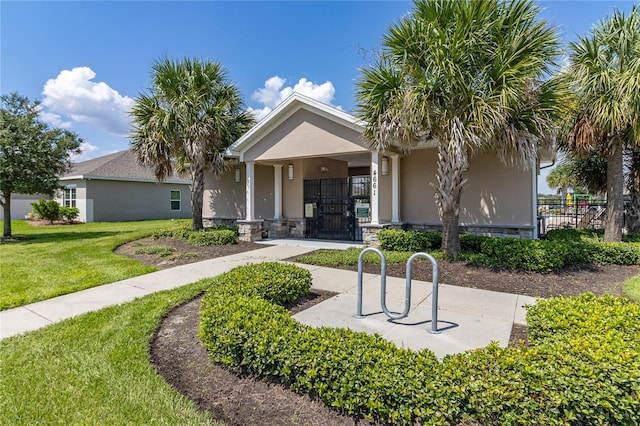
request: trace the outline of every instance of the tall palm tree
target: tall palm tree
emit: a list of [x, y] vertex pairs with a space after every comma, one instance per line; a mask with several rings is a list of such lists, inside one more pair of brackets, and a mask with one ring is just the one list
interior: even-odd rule
[[623, 203], [624, 175], [623, 152], [624, 146], [640, 146], [640, 5], [635, 5], [627, 17], [622, 11], [615, 11], [613, 15], [602, 21], [592, 30], [591, 34], [570, 45], [570, 62], [564, 77], [572, 81], [578, 97], [578, 102], [567, 140], [569, 148], [577, 152], [593, 148], [602, 149], [607, 158], [607, 217], [605, 227], [605, 241], [621, 241], [623, 225]]
[[239, 89], [227, 80], [227, 74], [220, 63], [187, 59], [176, 61], [165, 58], [153, 64], [152, 87], [137, 98], [131, 113], [133, 120], [133, 131], [131, 135], [131, 145], [140, 163], [154, 168], [156, 177], [160, 181], [177, 171], [188, 171], [191, 182], [192, 228], [196, 230], [204, 228], [202, 217], [205, 169], [209, 167], [216, 175], [225, 172], [224, 150], [251, 127], [254, 120], [244, 109]]
[[358, 115], [367, 122], [364, 133], [375, 149], [383, 150], [393, 147], [405, 151], [413, 150], [422, 142], [433, 140], [437, 145], [437, 163], [435, 196], [443, 226], [443, 249], [450, 256], [461, 252], [458, 227], [461, 196], [466, 183], [470, 157], [476, 152], [489, 149], [494, 151], [503, 162], [528, 168], [535, 164], [537, 146], [552, 127], [552, 121], [558, 111], [556, 98], [561, 93], [562, 83], [553, 80], [543, 81], [559, 51], [558, 37], [552, 28], [538, 17], [539, 9], [532, 0], [517, 0], [506, 2], [495, 0], [416, 0], [412, 12], [390, 28], [383, 40], [382, 54], [377, 63], [363, 70], [358, 83]]

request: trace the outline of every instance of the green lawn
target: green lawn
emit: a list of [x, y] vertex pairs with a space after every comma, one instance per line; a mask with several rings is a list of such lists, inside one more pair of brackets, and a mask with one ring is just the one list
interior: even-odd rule
[[113, 249], [126, 242], [146, 236], [158, 229], [188, 224], [188, 220], [158, 220], [152, 221], [97, 223], [70, 225], [32, 227], [23, 221], [13, 221], [13, 235], [23, 240], [0, 244], [0, 310], [18, 306], [151, 272], [156, 269], [130, 259], [113, 254]]
[[154, 294], [126, 304], [79, 316], [25, 335], [0, 340], [0, 425], [36, 425], [40, 424], [79, 425], [98, 424], [111, 425], [130, 424], [201, 425], [216, 424], [207, 413], [200, 411], [192, 401], [178, 393], [157, 374], [149, 359], [149, 343], [160, 320], [172, 307], [192, 298], [204, 289], [211, 282], [205, 280], [179, 289]]
[[629, 298], [639, 303], [640, 303], [640, 275], [633, 277], [628, 279], [624, 284], [624, 294]]

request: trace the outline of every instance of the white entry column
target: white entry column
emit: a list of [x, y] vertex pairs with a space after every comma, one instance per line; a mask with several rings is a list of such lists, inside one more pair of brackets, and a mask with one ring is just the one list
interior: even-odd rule
[[391, 155], [391, 175], [392, 211], [392, 223], [401, 223], [400, 214], [400, 177], [399, 179], [400, 171], [399, 169], [400, 165], [400, 159], [399, 155]]
[[282, 171], [283, 165], [279, 164], [274, 165], [274, 219], [281, 219], [282, 215]]
[[379, 183], [380, 171], [379, 162], [380, 158], [379, 153], [376, 151], [371, 153], [371, 195], [370, 199], [371, 209], [371, 225], [379, 225]]
[[255, 162], [246, 162], [246, 183], [245, 187], [246, 195], [246, 221], [253, 221], [255, 218], [255, 211], [254, 213], [255, 205], [254, 201], [255, 175]]

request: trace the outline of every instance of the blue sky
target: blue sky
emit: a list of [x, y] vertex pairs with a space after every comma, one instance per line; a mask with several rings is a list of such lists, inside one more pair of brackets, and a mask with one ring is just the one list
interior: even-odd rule
[[[140, 92], [148, 87], [151, 65], [162, 56], [173, 58], [194, 57], [219, 61], [227, 68], [230, 78], [240, 88], [247, 106], [259, 116], [265, 114], [290, 92], [296, 90], [349, 111], [354, 107], [355, 82], [361, 68], [371, 61], [366, 52], [378, 47], [386, 28], [411, 9], [411, 1], [194, 1], [14, 1], [0, 0], [0, 87], [2, 95], [15, 91], [43, 103], [42, 118], [51, 124], [73, 130], [85, 140], [84, 152], [78, 160], [87, 159], [127, 148], [128, 109]], [[634, 6], [632, 1], [540, 1], [544, 17], [559, 28], [565, 40], [575, 40], [577, 35], [585, 35], [592, 25], [616, 8], [628, 12]]]

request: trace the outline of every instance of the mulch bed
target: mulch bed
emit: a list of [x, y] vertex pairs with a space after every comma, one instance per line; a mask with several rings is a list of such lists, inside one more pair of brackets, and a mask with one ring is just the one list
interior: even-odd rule
[[[200, 297], [175, 308], [164, 318], [150, 347], [151, 360], [159, 373], [176, 389], [197, 403], [200, 408], [211, 412], [213, 417], [231, 425], [335, 425], [372, 424], [343, 416], [307, 395], [294, 392], [275, 382], [237, 373], [212, 363], [198, 338]], [[439, 261], [440, 283], [527, 295], [537, 297], [570, 296], [590, 291], [598, 295], [606, 293], [622, 295], [622, 281], [640, 273], [640, 266], [603, 266], [568, 269], [552, 274], [537, 274], [507, 271], [495, 271], [458, 262]], [[162, 268], [168, 267], [264, 247], [258, 244], [243, 243], [233, 246], [207, 247], [195, 247], [186, 242], [177, 240], [154, 240], [149, 238], [126, 244], [118, 248], [116, 252]], [[176, 249], [172, 258], [135, 254], [135, 249], [147, 245], [167, 245]], [[315, 291], [307, 298], [287, 307], [294, 313], [332, 296], [329, 292]], [[431, 281], [432, 274], [430, 262], [418, 261], [413, 264], [413, 279]], [[510, 345], [526, 344], [526, 327], [513, 326]], [[405, 277], [405, 265], [388, 265], [389, 276]], [[379, 273], [379, 266], [365, 265], [365, 272]], [[198, 257], [182, 255], [197, 251]]]

